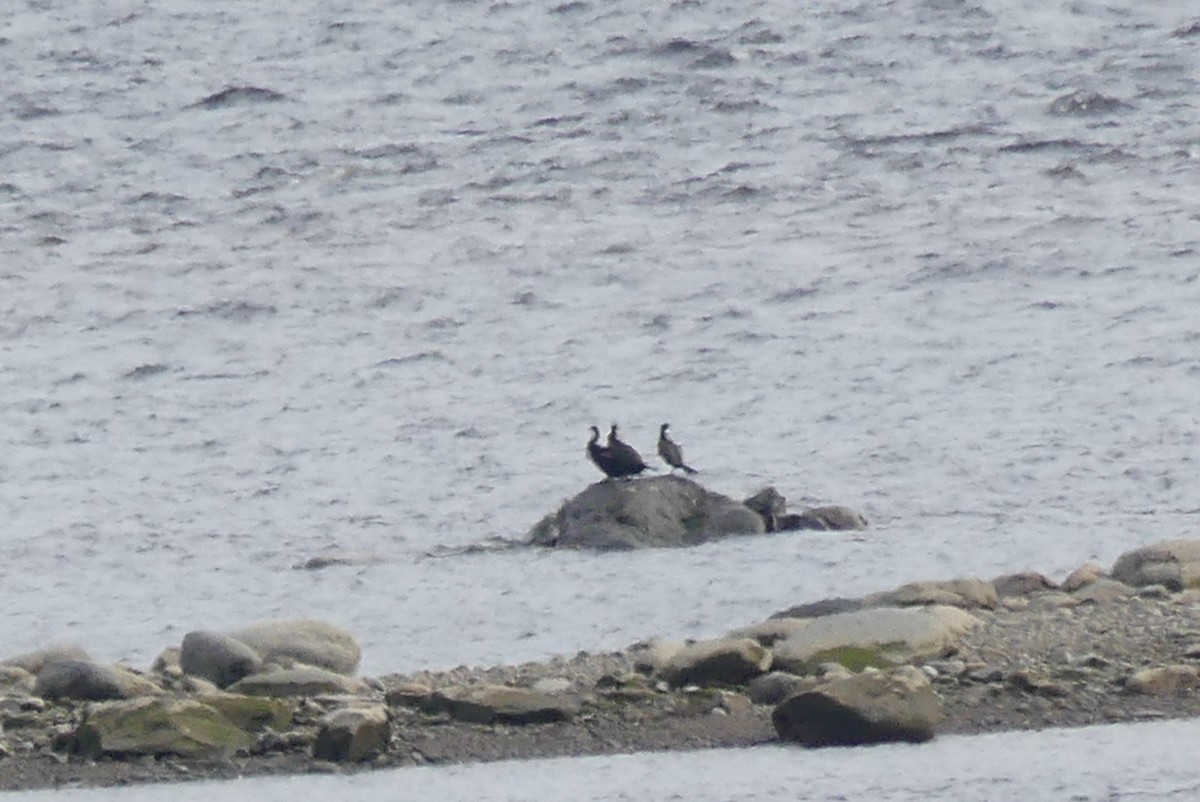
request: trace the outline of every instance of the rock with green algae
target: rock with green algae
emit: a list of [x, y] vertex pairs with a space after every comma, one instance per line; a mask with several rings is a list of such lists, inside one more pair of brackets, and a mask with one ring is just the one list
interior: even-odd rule
[[102, 755], [174, 755], [187, 758], [222, 758], [254, 744], [254, 736], [237, 726], [213, 707], [200, 701], [186, 699], [146, 698], [136, 700], [99, 703], [90, 706], [75, 733], [75, 751], [83, 756], [92, 758]]

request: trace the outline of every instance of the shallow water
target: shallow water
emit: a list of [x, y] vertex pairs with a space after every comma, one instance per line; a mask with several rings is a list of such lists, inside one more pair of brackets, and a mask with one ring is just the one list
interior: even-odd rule
[[[951, 799], [969, 802], [1016, 798], [1035, 802], [1193, 799], [1200, 790], [1200, 775], [1191, 745], [1200, 730], [1195, 722], [1164, 722], [1042, 732], [942, 738], [926, 745], [898, 745], [809, 751], [781, 746], [718, 751], [502, 762], [482, 765], [419, 768], [367, 773], [343, 777], [317, 776], [173, 785], [170, 794], [181, 802], [210, 799], [212, 794], [263, 802], [288, 801], [300, 794], [377, 795], [392, 798], [476, 799], [485, 802], [538, 799], [602, 802], [651, 799], [705, 802], [791, 800], [799, 798], [816, 802], [862, 799], [896, 802]], [[84, 791], [68, 790], [53, 792], [60, 798], [131, 802], [161, 798], [161, 786]], [[15, 796], [33, 799], [46, 796], [37, 792]]]
[[[1180, 0], [1130, 10], [1096, 3], [979, 5], [942, 0], [886, 5], [681, 2], [651, 9], [632, 3], [430, 2], [127, 4], [79, 12], [73, 3], [35, 0], [0, 13], [0, 273], [0, 620], [7, 654], [69, 639], [104, 657], [145, 663], [191, 628], [233, 626], [266, 616], [321, 615], [361, 636], [367, 673], [621, 647], [645, 635], [712, 635], [800, 601], [877, 590], [915, 579], [1039, 569], [1051, 575], [1194, 529], [1198, 317], [1196, 9]], [[864, 534], [751, 537], [684, 551], [615, 555], [512, 552], [431, 558], [430, 551], [523, 534], [545, 512], [598, 477], [582, 455], [588, 425], [615, 422], [647, 454], [664, 419], [709, 487], [738, 496], [772, 483], [793, 502], [847, 503], [873, 520]], [[368, 564], [310, 572], [293, 567], [328, 553], [357, 555]]]

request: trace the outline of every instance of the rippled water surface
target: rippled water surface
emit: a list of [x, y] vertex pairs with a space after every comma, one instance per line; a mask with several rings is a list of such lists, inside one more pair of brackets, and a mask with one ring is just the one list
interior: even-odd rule
[[[876, 590], [910, 580], [1035, 568], [1059, 576], [1082, 562], [1194, 531], [1200, 212], [1196, 202], [1200, 21], [1193, 3], [879, 3], [565, 2], [122, 2], [87, 8], [56, 0], [18, 1], [0, 17], [0, 396], [0, 624], [7, 653], [69, 639], [103, 656], [145, 662], [188, 630], [281, 615], [314, 614], [346, 625], [364, 640], [366, 672], [534, 658], [586, 648], [617, 648], [647, 634], [714, 634], [802, 600]], [[434, 557], [431, 552], [524, 533], [542, 514], [598, 477], [582, 455], [588, 425], [616, 422], [646, 454], [665, 419], [710, 487], [738, 496], [772, 483], [794, 503], [835, 501], [865, 510], [873, 525], [862, 534], [746, 538], [685, 551], [611, 555], [510, 552]], [[324, 554], [351, 555], [363, 563], [313, 572], [293, 567]]]

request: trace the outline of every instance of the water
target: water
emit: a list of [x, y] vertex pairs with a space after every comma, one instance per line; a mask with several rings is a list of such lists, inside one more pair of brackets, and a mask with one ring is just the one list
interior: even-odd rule
[[[1039, 569], [1053, 575], [1194, 529], [1198, 317], [1196, 10], [1181, 0], [1131, 10], [1092, 2], [983, 5], [942, 0], [904, 4], [678, 2], [646, 9], [637, 3], [423, 2], [400, 3], [110, 2], [81, 14], [74, 3], [36, 0], [0, 11], [0, 346], [0, 625], [7, 654], [62, 640], [144, 664], [190, 629], [235, 626], [270, 616], [315, 615], [347, 626], [363, 640], [365, 673], [526, 659], [623, 646], [646, 635], [713, 635], [803, 600], [873, 591], [915, 579]], [[865, 534], [752, 537], [684, 551], [613, 555], [518, 552], [434, 558], [437, 549], [514, 536], [598, 476], [582, 455], [588, 425], [615, 422], [647, 454], [664, 419], [709, 487], [738, 496], [773, 483], [793, 502], [843, 503], [863, 510], [873, 522]], [[312, 556], [338, 553], [367, 561], [316, 573], [294, 569]]]
[[[894, 745], [849, 749], [806, 751], [782, 746], [675, 754], [649, 754], [509, 762], [367, 773], [345, 777], [313, 776], [175, 785], [170, 794], [181, 802], [210, 799], [214, 793], [265, 802], [282, 802], [311, 794], [379, 795], [385, 798], [476, 800], [491, 802], [548, 798], [591, 802], [653, 799], [707, 802], [808, 800], [819, 802], [864, 799], [899, 802], [945, 799], [979, 802], [1015, 797], [1036, 802], [1194, 799], [1200, 788], [1192, 744], [1199, 728], [1192, 722], [1169, 722], [1028, 733], [1009, 733], [972, 737], [946, 737], [924, 746]], [[133, 802], [161, 799], [162, 787], [53, 792], [57, 798]], [[33, 800], [47, 796], [43, 792], [16, 795]], [[1154, 761], [1143, 759], [1152, 750]]]

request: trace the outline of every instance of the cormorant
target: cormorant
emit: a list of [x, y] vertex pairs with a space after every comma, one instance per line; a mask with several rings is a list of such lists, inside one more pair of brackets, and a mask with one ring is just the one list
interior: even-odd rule
[[678, 467], [688, 474], [696, 474], [696, 470], [684, 463], [681, 447], [667, 436], [668, 423], [662, 423], [660, 429], [660, 435], [657, 446], [658, 455], [673, 469]]
[[636, 475], [647, 469], [647, 466], [638, 452], [632, 447], [618, 439], [617, 432], [617, 425], [613, 423], [608, 436], [606, 454], [608, 467], [600, 466], [609, 476], [620, 477]]
[[589, 428], [592, 435], [587, 444], [586, 452], [589, 458], [606, 476], [610, 477], [622, 475], [613, 460], [610, 449], [598, 443], [600, 435], [599, 429], [594, 425]]

